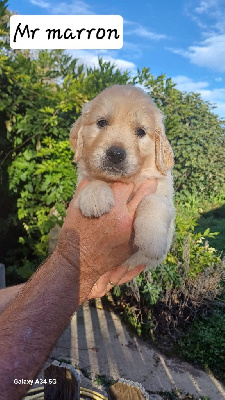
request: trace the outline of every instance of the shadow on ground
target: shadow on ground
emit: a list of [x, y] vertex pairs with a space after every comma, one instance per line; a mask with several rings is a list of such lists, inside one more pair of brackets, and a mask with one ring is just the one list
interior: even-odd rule
[[72, 318], [71, 323], [57, 342], [45, 367], [54, 360], [62, 360], [70, 363], [82, 372], [82, 376], [85, 376], [86, 382], [80, 384], [85, 387], [99, 388], [98, 383], [100, 376], [109, 382], [121, 378], [141, 383], [146, 390], [150, 393], [154, 393], [162, 391], [170, 391], [178, 389], [183, 393], [188, 393], [195, 396], [209, 396], [211, 400], [220, 400], [225, 399], [225, 389], [222, 383], [217, 380], [214, 376], [194, 367], [187, 363], [175, 358], [169, 358], [165, 356], [136, 336], [131, 336], [126, 327], [117, 315], [103, 308], [102, 301], [98, 299], [95, 307], [90, 307], [89, 303], [85, 303]]

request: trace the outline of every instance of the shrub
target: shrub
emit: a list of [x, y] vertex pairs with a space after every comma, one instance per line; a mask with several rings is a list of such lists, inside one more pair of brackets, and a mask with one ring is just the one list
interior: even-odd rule
[[195, 221], [191, 218], [186, 220], [181, 217], [183, 216], [178, 214], [176, 224], [176, 238], [172, 247], [171, 251], [164, 262], [154, 270], [142, 273], [136, 279], [120, 288], [115, 288], [114, 293], [119, 303], [124, 302], [123, 313], [132, 325], [137, 328], [137, 333], [142, 334], [149, 335], [153, 338], [165, 334], [169, 335], [172, 340], [176, 341], [187, 327], [192, 322], [202, 315], [207, 315], [211, 309], [212, 300], [218, 297], [223, 291], [223, 286], [220, 281], [224, 282], [225, 274], [224, 266], [225, 262], [221, 260], [215, 249], [209, 247], [207, 239], [215, 235], [207, 228], [204, 233], [194, 233]]
[[178, 343], [180, 353], [189, 361], [201, 364], [217, 373], [221, 378], [225, 379], [225, 316], [219, 313], [207, 318], [203, 318], [195, 322], [186, 335], [181, 338]]
[[6, 271], [8, 283], [15, 283], [23, 281], [27, 279], [31, 276], [35, 269], [43, 260], [47, 256], [48, 250], [49, 231], [57, 223], [61, 226], [69, 202], [75, 190], [76, 178], [75, 168], [72, 164], [72, 153], [70, 149], [69, 141], [57, 141], [47, 136], [42, 142], [39, 150], [25, 150], [23, 154], [19, 154], [14, 161], [9, 169], [10, 183], [10, 188], [17, 193], [19, 187], [22, 189], [18, 194], [17, 206], [19, 219], [23, 222], [23, 230], [19, 239], [20, 246], [17, 247], [17, 255], [12, 249], [6, 260], [9, 265]]

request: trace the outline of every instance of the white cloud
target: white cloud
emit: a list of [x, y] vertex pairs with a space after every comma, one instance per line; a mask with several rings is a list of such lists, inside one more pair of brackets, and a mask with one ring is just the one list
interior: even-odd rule
[[93, 12], [88, 4], [81, 0], [79, 0], [75, 2], [69, 3], [65, 2], [61, 2], [57, 3], [57, 2], [52, 3], [46, 2], [42, 0], [38, 1], [39, 0], [30, 0], [30, 3], [34, 5], [38, 6], [47, 10], [52, 14], [54, 14], [77, 15], [75, 14], [82, 15], [93, 14]]
[[225, 102], [225, 89], [223, 88], [218, 88], [220, 89], [206, 90], [201, 90], [202, 96], [204, 96], [204, 99], [208, 101], [213, 101], [224, 100], [224, 104]]
[[218, 82], [222, 82], [224, 80], [220, 77], [218, 77], [214, 79], [216, 80], [214, 81]]
[[190, 91], [197, 92], [198, 92], [204, 88], [209, 86], [208, 82], [195, 82], [190, 78], [186, 76], [180, 75], [179, 75], [172, 78], [173, 80], [176, 84], [178, 89], [181, 91], [192, 92]]
[[199, 6], [197, 6], [194, 10], [194, 11], [196, 15], [196, 21], [200, 21], [205, 20], [205, 29], [212, 32], [220, 32], [220, 33], [224, 31], [225, 24], [224, 23], [224, 0], [201, 0]]
[[225, 72], [225, 35], [217, 35], [210, 37], [203, 42], [202, 42], [200, 46], [190, 46], [188, 51], [187, 56], [193, 64], [200, 66], [204, 66], [208, 67], [217, 71]]
[[225, 103], [223, 102], [216, 102], [216, 109], [214, 111], [215, 114], [219, 115], [219, 117], [225, 119]]
[[64, 2], [57, 4], [56, 5], [52, 7], [52, 13], [57, 14], [62, 14], [81, 15], [81, 14], [85, 15], [89, 14], [93, 14], [92, 10], [91, 12], [91, 7], [86, 3], [82, 1], [76, 1], [75, 3], [69, 4]]
[[35, 0], [30, 0], [30, 3], [34, 5], [38, 6], [42, 8], [46, 8], [46, 9], [52, 6], [48, 3], [44, 1], [40, 0], [41, 1]]
[[[199, 1], [195, 0], [188, 3], [185, 7], [185, 11], [187, 16], [191, 18], [202, 30], [202, 35], [206, 35], [210, 33], [222, 33], [225, 31], [224, 10], [224, 0], [203, 0]], [[197, 7], [196, 5], [197, 2]]]
[[[167, 38], [167, 35], [163, 34], [156, 33], [149, 30], [143, 26], [137, 23], [132, 21], [124, 20], [124, 26], [128, 28], [124, 30], [124, 35], [131, 35], [135, 37], [136, 36], [152, 40], [159, 40]], [[130, 29], [129, 28], [129, 26], [131, 26]]]
[[219, 115], [221, 118], [225, 118], [225, 89], [223, 88], [210, 89], [209, 87], [209, 83], [207, 82], [201, 81], [197, 82], [186, 76], [179, 75], [172, 78], [175, 83], [178, 90], [188, 92], [195, 92], [200, 94], [202, 99], [209, 102], [217, 107], [214, 111], [214, 113]]
[[195, 11], [199, 14], [208, 13], [210, 9], [211, 12], [212, 7], [215, 11], [215, 9], [218, 5], [218, 0], [201, 0], [199, 6], [195, 8]]
[[71, 51], [66, 51], [70, 54], [75, 58], [77, 58], [79, 64], [83, 64], [87, 67], [95, 67], [99, 66], [98, 59], [100, 56], [105, 62], [109, 62], [113, 64], [119, 69], [122, 71], [129, 71], [132, 75], [137, 73], [137, 66], [132, 62], [115, 57], [112, 57], [107, 50], [100, 51], [96, 50], [91, 51], [85, 50], [69, 50]]
[[158, 40], [165, 39], [166, 37], [166, 35], [160, 34], [155, 33], [150, 31], [143, 27], [140, 27], [126, 31], [125, 32], [126, 35], [138, 36], [144, 38], [152, 40]]
[[197, 24], [200, 29], [200, 34], [202, 38], [198, 43], [192, 44], [185, 49], [181, 49], [171, 50], [175, 53], [186, 57], [191, 63], [201, 67], [206, 67], [218, 72], [225, 72], [225, 21], [224, 17], [225, 9], [225, 5], [224, 0], [194, 0], [185, 7], [186, 15], [192, 19]]
[[215, 71], [225, 72], [225, 34], [221, 35], [215, 35], [210, 37], [203, 41], [198, 45], [193, 46], [189, 46], [187, 50], [177, 50], [171, 49], [174, 53], [179, 54], [189, 59], [191, 63], [197, 65], [201, 67], [207, 67]]
[[137, 70], [137, 69], [136, 65], [132, 62], [124, 60], [117, 58], [119, 59], [114, 59], [111, 57], [109, 57], [104, 60], [106, 61], [110, 61], [110, 62], [115, 64], [117, 68], [118, 68], [122, 71], [128, 71], [132, 74], [136, 74]]

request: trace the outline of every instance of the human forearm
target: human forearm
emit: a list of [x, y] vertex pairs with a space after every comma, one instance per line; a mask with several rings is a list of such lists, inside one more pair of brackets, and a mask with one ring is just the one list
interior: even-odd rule
[[19, 285], [11, 286], [0, 290], [0, 314], [2, 313], [4, 309], [8, 306], [10, 302], [12, 302], [15, 298], [22, 290], [25, 285], [26, 284], [21, 284]]
[[[73, 313], [78, 307], [90, 294], [94, 284], [99, 289], [96, 293], [104, 294], [108, 288], [108, 283], [122, 280], [126, 271], [126, 266], [115, 267], [122, 264], [134, 250], [132, 242], [133, 221], [137, 206], [144, 197], [154, 191], [157, 183], [153, 181], [150, 186], [143, 184], [131, 199], [133, 185], [113, 184], [112, 188], [115, 196], [115, 205], [110, 213], [103, 215], [100, 219], [85, 218], [74, 205], [74, 199], [70, 203], [55, 252], [39, 269], [32, 277], [21, 292], [4, 310], [0, 317], [0, 400], [21, 399], [28, 386], [13, 384], [14, 379], [32, 379], [36, 376], [55, 343], [66, 327]], [[104, 283], [104, 290], [98, 287], [99, 283]], [[83, 185], [86, 184], [82, 182], [77, 190]]]
[[87, 288], [79, 287], [80, 280], [78, 267], [72, 266], [56, 252], [45, 263], [33, 276], [24, 288], [21, 294], [9, 306], [0, 317], [0, 324], [1, 328], [0, 337], [0, 353], [1, 357], [0, 372], [0, 400], [13, 399], [20, 399], [27, 389], [26, 385], [16, 385], [13, 383], [14, 379], [32, 379], [36, 376], [61, 333], [62, 333], [68, 324], [72, 315], [85, 297], [85, 293], [90, 284], [90, 291], [93, 284], [86, 281]]

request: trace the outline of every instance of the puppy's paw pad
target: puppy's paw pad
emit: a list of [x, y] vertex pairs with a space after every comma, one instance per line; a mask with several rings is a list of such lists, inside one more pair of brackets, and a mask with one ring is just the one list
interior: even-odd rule
[[79, 199], [79, 204], [82, 214], [87, 217], [98, 217], [110, 211], [110, 210], [114, 205], [114, 197], [111, 188], [107, 185], [98, 188], [96, 187], [88, 187], [88, 184], [80, 194]]

